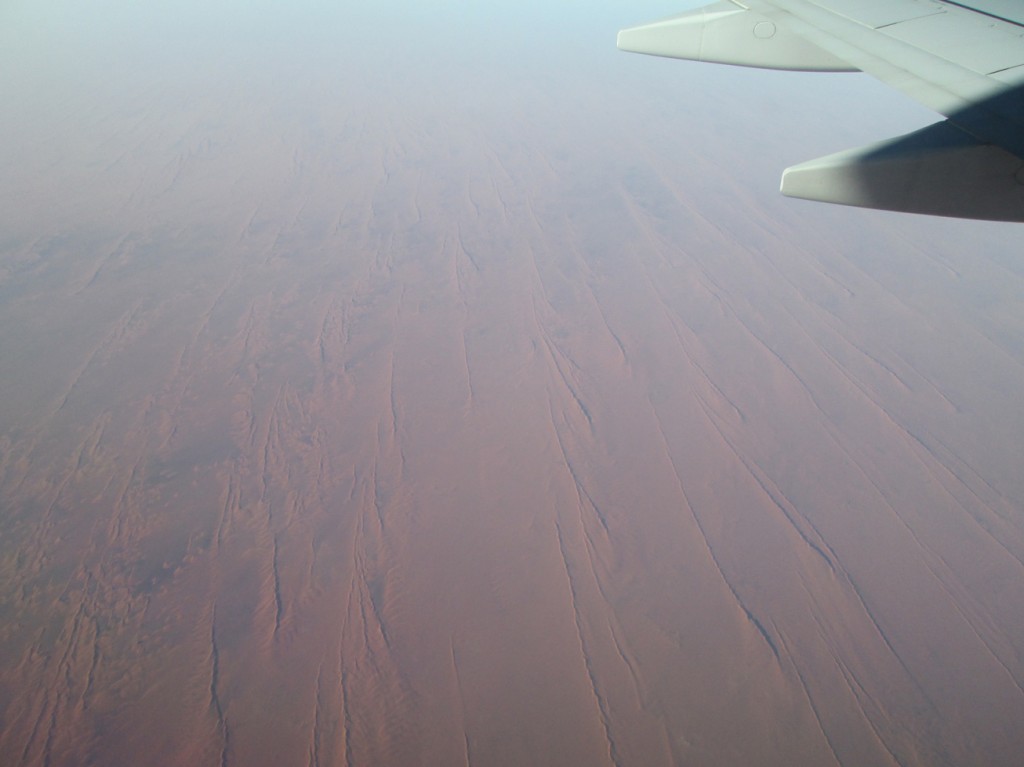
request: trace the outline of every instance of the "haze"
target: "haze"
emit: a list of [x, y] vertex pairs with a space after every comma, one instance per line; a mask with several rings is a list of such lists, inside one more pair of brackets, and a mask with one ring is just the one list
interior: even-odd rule
[[628, 56], [615, 51], [615, 30], [684, 9], [671, 3], [328, 4], [217, 3], [15, 2], [0, 9], [0, 493], [0, 763], [7, 765], [903, 765], [1017, 765], [1024, 750], [1024, 269], [1020, 228], [834, 208], [780, 198], [774, 190], [785, 165], [917, 128], [936, 118], [863, 76], [782, 75]]

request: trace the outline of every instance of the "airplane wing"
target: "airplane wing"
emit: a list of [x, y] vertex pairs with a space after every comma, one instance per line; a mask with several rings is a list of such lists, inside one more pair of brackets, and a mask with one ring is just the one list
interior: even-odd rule
[[864, 71], [944, 116], [945, 120], [908, 135], [813, 160], [784, 170], [781, 191], [788, 196], [864, 207], [956, 217], [1024, 222], [1024, 3], [1019, 0], [724, 0], [698, 10], [618, 33], [619, 49], [668, 57], [746, 66], [807, 71]]

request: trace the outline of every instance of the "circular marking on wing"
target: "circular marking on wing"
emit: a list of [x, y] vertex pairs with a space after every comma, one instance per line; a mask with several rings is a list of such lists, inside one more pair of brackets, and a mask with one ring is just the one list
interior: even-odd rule
[[775, 35], [777, 30], [775, 24], [769, 21], [763, 21], [756, 24], [753, 31], [755, 36], [760, 39], [770, 39]]

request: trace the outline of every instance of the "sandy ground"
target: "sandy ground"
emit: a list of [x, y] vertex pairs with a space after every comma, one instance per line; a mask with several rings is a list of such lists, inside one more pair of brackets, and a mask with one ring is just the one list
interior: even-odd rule
[[[97, 89], [21, 90], [23, 112], [0, 117], [0, 504], [0, 763], [15, 765], [968, 765], [1017, 765], [1024, 750], [1024, 273], [1020, 229], [827, 208], [775, 198], [774, 180], [784, 164], [827, 152], [866, 125], [821, 131], [817, 105], [888, 96], [860, 78], [810, 82], [810, 99], [769, 131], [758, 127], [783, 79], [744, 73], [735, 93], [724, 90], [735, 72], [673, 70], [602, 53], [597, 75], [505, 67], [498, 74], [453, 65], [439, 82], [412, 67], [317, 75], [246, 86], [229, 66], [199, 88], [186, 74], [155, 89], [146, 71]], [[667, 83], [704, 105], [664, 96]]]

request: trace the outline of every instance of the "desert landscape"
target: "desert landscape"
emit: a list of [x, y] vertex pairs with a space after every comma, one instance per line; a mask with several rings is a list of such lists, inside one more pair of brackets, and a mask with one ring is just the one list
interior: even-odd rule
[[82, 5], [14, 2], [0, 19], [0, 367], [0, 763], [7, 765], [641, 765], [1018, 765], [1024, 749], [1024, 237], [1021, 228], [842, 209], [779, 198], [776, 179], [785, 165], [922, 126], [933, 116], [862, 76], [783, 75], [647, 59], [615, 51], [615, 30], [682, 9], [664, 3], [497, 7], [442, 3], [432, 10], [313, 3], [129, 8], [100, 0]]

